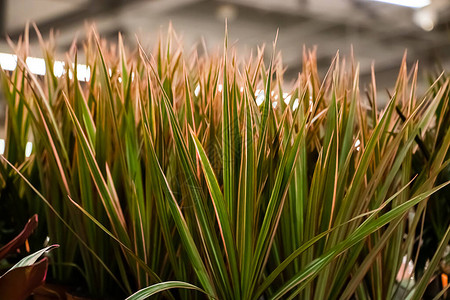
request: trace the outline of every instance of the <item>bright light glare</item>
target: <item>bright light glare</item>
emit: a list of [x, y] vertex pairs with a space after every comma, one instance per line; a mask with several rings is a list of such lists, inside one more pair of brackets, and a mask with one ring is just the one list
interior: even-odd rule
[[[44, 58], [28, 57], [26, 59], [26, 63], [31, 73], [42, 76], [46, 74], [46, 66]], [[17, 64], [17, 56], [13, 54], [4, 53], [0, 53], [0, 65], [3, 70], [12, 71], [16, 70]], [[90, 78], [90, 67], [82, 64], [77, 64], [77, 76], [79, 81], [88, 81]], [[62, 61], [54, 61], [53, 72], [56, 77], [62, 77], [65, 73], [65, 63]], [[73, 78], [72, 72], [69, 72], [69, 77]], [[134, 74], [132, 74], [132, 79], [134, 79]]]
[[371, 0], [373, 1], [396, 5], [413, 8], [421, 8], [429, 5], [432, 2], [429, 0]]
[[273, 108], [276, 108], [278, 103], [279, 102], [275, 101], [272, 103]]
[[5, 151], [5, 141], [4, 139], [0, 139], [0, 155], [3, 155]]
[[299, 104], [299, 100], [297, 97], [294, 101], [293, 105], [293, 109], [294, 111], [298, 108]]
[[224, 85], [220, 84], [218, 86], [218, 91], [221, 92], [222, 92], [223, 88], [223, 86]]
[[61, 77], [65, 72], [64, 66], [65, 66], [64, 62], [60, 61], [55, 61], [53, 69], [54, 75], [57, 77]]
[[354, 145], [357, 151], [360, 151], [361, 147], [360, 148], [361, 143], [359, 139], [357, 139]]
[[257, 90], [255, 94], [256, 94], [256, 102], [259, 107], [262, 103], [263, 103], [265, 99], [264, 92], [261, 90]]
[[46, 71], [46, 67], [44, 59], [40, 58], [31, 57], [27, 57], [26, 62], [31, 73], [38, 75], [45, 75]]
[[79, 81], [89, 81], [90, 77], [90, 67], [85, 65], [79, 64], [77, 66], [77, 77]]
[[292, 96], [290, 95], [288, 95], [284, 96], [283, 94], [284, 100], [284, 102], [287, 104], [289, 104]]
[[3, 70], [11, 71], [15, 70], [15, 69], [17, 65], [17, 56], [12, 54], [2, 53], [0, 53], [0, 65]]
[[200, 91], [200, 86], [198, 83], [194, 91], [194, 93], [196, 97], [199, 95]]
[[[90, 67], [85, 65], [79, 64], [77, 66], [77, 79], [80, 81], [88, 81], [90, 78]], [[73, 74], [71, 70], [69, 70], [69, 78], [71, 79], [73, 78]]]
[[429, 9], [428, 10], [427, 8], [416, 11], [413, 16], [413, 21], [424, 30], [427, 31], [431, 31], [433, 30], [438, 18], [436, 11]]
[[25, 156], [28, 157], [31, 155], [32, 151], [32, 144], [31, 142], [27, 142], [25, 149]]

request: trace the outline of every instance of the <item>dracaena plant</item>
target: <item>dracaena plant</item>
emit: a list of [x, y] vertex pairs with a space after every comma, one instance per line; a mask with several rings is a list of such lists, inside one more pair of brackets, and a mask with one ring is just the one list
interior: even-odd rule
[[[105, 294], [113, 283], [125, 294], [141, 289], [128, 299], [142, 299], [155, 294], [163, 298], [258, 299], [392, 299], [399, 296], [420, 299], [450, 239], [449, 229], [444, 227], [441, 242], [422, 277], [403, 286], [396, 280], [404, 259], [411, 260], [415, 242], [421, 238], [420, 227], [431, 195], [445, 186], [447, 181], [437, 183], [438, 176], [448, 163], [450, 136], [442, 112], [448, 110], [449, 79], [442, 75], [424, 94], [416, 95], [417, 65], [408, 70], [405, 58], [401, 63], [398, 79], [384, 108], [378, 109], [375, 76], [365, 95], [360, 90], [358, 65], [352, 58], [349, 64], [337, 54], [323, 79], [318, 75], [315, 52], [304, 50], [302, 70], [293, 84], [284, 84], [281, 54], [273, 50], [270, 62], [264, 61], [263, 47], [254, 56], [243, 58], [225, 44], [223, 54], [186, 53], [175, 33], [171, 29], [165, 43], [158, 41], [154, 51], [145, 50], [138, 42], [134, 51], [127, 50], [120, 36], [117, 44], [109, 46], [91, 31], [84, 46], [84, 62], [90, 69], [90, 78], [80, 83], [77, 51], [74, 47], [67, 55], [64, 74], [59, 76], [52, 72], [55, 61], [53, 42], [41, 40], [47, 71], [44, 77], [33, 76], [26, 64], [27, 46], [26, 37], [14, 46], [18, 59], [17, 70], [2, 75], [9, 106], [7, 132], [23, 140], [22, 130], [29, 130], [34, 141], [34, 152], [28, 160], [22, 157], [2, 161], [2, 174], [26, 191], [30, 201], [36, 204], [36, 194], [46, 212], [49, 236], [62, 244], [54, 272], [63, 278], [77, 272], [67, 267], [75, 263], [82, 272], [91, 291]], [[413, 167], [413, 159], [423, 151], [424, 136], [432, 134], [436, 127], [441, 130], [420, 169]]]

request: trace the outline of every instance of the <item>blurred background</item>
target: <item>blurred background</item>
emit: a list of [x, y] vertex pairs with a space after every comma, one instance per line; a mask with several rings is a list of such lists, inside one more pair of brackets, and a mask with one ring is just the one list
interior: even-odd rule
[[[294, 80], [301, 67], [302, 45], [311, 48], [317, 45], [318, 66], [323, 75], [338, 49], [342, 55], [348, 55], [353, 44], [355, 57], [361, 64], [362, 85], [370, 80], [370, 67], [374, 61], [378, 88], [382, 91], [394, 82], [404, 51], [408, 48], [408, 62], [412, 63], [418, 60], [422, 76], [426, 70], [435, 70], [437, 66], [448, 71], [450, 64], [450, 0], [250, 0], [232, 0], [226, 1], [200, 0], [0, 0], [0, 63], [7, 69], [8, 57], [1, 53], [13, 53], [6, 40], [7, 35], [15, 42], [23, 32], [27, 21], [35, 22], [45, 38], [52, 29], [56, 33], [58, 44], [57, 51], [62, 59], [76, 36], [81, 46], [85, 35], [86, 23], [95, 23], [100, 34], [111, 41], [117, 40], [117, 33], [123, 33], [126, 41], [131, 47], [135, 47], [135, 33], [139, 36], [144, 45], [154, 45], [159, 33], [166, 31], [171, 20], [177, 33], [182, 36], [187, 51], [196, 47], [203, 52], [202, 38], [208, 51], [219, 50], [223, 43], [225, 20], [229, 20], [229, 41], [237, 44], [241, 55], [246, 54], [265, 42], [270, 48], [279, 27], [279, 35], [277, 48], [282, 51], [283, 60], [286, 66], [285, 81]], [[35, 33], [30, 29], [31, 55], [37, 57], [41, 55]], [[4, 123], [4, 104], [0, 99], [0, 124]], [[266, 51], [267, 59], [271, 51]]]

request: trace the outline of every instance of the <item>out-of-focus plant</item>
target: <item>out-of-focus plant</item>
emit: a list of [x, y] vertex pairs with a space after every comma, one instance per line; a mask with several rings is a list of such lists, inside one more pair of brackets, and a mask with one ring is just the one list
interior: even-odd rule
[[[64, 63], [65, 73], [56, 75], [53, 41], [41, 41], [48, 72], [42, 77], [32, 74], [26, 64], [27, 38], [14, 45], [18, 60], [17, 70], [2, 76], [9, 107], [7, 130], [18, 139], [24, 136], [19, 129], [27, 127], [34, 141], [34, 151], [30, 157], [13, 159], [9, 149], [6, 155], [12, 166], [2, 162], [3, 178], [13, 178], [14, 186], [29, 184], [43, 201], [36, 201], [33, 191], [26, 188], [31, 204], [44, 204], [50, 237], [63, 244], [54, 273], [70, 277], [67, 266], [74, 262], [79, 266], [91, 291], [105, 294], [112, 281], [126, 294], [142, 289], [128, 299], [141, 299], [162, 291], [160, 297], [190, 299], [209, 297], [213, 299], [291, 299], [392, 299], [399, 296], [420, 299], [450, 239], [447, 225], [427, 270], [404, 288], [396, 280], [403, 260], [410, 261], [430, 196], [444, 187], [448, 181], [438, 182], [438, 177], [448, 164], [450, 133], [438, 112], [448, 106], [449, 79], [440, 76], [422, 96], [416, 94], [417, 64], [409, 71], [404, 58], [391, 98], [383, 111], [378, 111], [375, 76], [365, 98], [360, 93], [358, 63], [344, 61], [337, 54], [324, 78], [318, 76], [315, 52], [304, 51], [303, 68], [289, 92], [284, 89], [282, 57], [274, 51], [268, 65], [261, 50], [246, 60], [225, 45], [223, 55], [185, 53], [176, 35], [171, 30], [165, 43], [159, 41], [154, 52], [145, 51], [139, 44], [134, 52], [126, 51], [120, 36], [117, 45], [109, 46], [91, 32], [84, 47], [84, 59], [90, 73], [88, 81], [80, 81], [77, 50], [73, 47]], [[423, 150], [420, 142], [438, 127], [442, 133], [418, 168], [413, 168], [414, 158]]]

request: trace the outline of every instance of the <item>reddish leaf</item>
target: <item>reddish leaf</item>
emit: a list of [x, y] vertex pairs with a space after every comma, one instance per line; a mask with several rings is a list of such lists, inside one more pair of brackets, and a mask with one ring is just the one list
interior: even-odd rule
[[25, 300], [32, 292], [36, 288], [44, 283], [47, 272], [48, 264], [48, 258], [44, 258], [36, 263], [30, 266], [16, 268], [10, 271], [0, 278], [0, 294], [3, 299]]
[[30, 218], [22, 231], [12, 240], [7, 244], [1, 248], [0, 249], [0, 260], [4, 258], [7, 254], [14, 251], [22, 245], [36, 228], [38, 224], [38, 217], [36, 213], [34, 216]]

